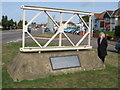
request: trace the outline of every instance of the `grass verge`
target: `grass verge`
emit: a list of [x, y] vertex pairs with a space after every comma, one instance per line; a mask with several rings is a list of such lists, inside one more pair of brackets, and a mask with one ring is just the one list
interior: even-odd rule
[[[38, 34], [40, 35], [37, 34], [33, 35], [34, 37], [38, 37], [51, 38], [54, 34], [55, 33], [46, 32], [43, 34]], [[56, 38], [59, 38], [59, 35], [57, 35]], [[66, 38], [64, 37], [66, 36], [62, 35], [63, 38]]]
[[[21, 43], [10, 43], [6, 44], [3, 44], [2, 62], [3, 66], [2, 71], [2, 80], [3, 80], [2, 84], [3, 88], [118, 88], [118, 67], [116, 65], [112, 64], [115, 60], [118, 55], [119, 54], [115, 53], [108, 52], [108, 56], [106, 58], [106, 69], [102, 70], [90, 71], [83, 71], [70, 74], [66, 74], [55, 76], [50, 76], [47, 78], [40, 78], [35, 80], [31, 80], [31, 81], [26, 80], [19, 82], [13, 82], [12, 78], [9, 75], [7, 71], [7, 67], [11, 62], [15, 56], [19, 53], [19, 48], [21, 47]], [[34, 46], [34, 44], [32, 43], [28, 43], [32, 46]], [[110, 60], [112, 61], [109, 63], [107, 63], [109, 59]], [[112, 54], [112, 58], [111, 56]]]

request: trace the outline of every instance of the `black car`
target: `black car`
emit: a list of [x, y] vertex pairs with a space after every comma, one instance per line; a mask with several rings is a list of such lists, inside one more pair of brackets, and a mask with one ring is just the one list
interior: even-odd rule
[[45, 28], [44, 32], [49, 32], [51, 30], [49, 28]]
[[119, 54], [120, 52], [120, 39], [116, 42], [115, 47], [115, 48], [118, 52]]

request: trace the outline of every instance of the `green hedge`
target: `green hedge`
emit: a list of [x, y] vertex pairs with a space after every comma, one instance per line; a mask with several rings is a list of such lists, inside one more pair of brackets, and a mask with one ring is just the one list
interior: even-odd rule
[[104, 32], [104, 33], [109, 35], [110, 36], [114, 36], [114, 33], [116, 32], [110, 31], [94, 31], [94, 33], [98, 33], [99, 35], [100, 32]]

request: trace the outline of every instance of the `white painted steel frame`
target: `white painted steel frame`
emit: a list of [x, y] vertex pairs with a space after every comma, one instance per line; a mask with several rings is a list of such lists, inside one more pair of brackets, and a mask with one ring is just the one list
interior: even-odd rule
[[56, 8], [52, 8], [44, 7], [30, 6], [22, 5], [21, 7], [22, 9], [31, 10], [35, 10], [46, 11], [59, 12], [64, 13], [68, 13], [79, 14], [90, 15], [94, 15], [94, 14], [90, 12], [86, 12], [73, 10], [60, 9]]
[[[94, 13], [86, 12], [71, 10], [62, 9], [50, 8], [43, 7], [29, 6], [21, 6], [21, 7], [23, 10], [23, 28], [22, 43], [22, 48], [20, 48], [20, 51], [26, 52], [29, 51], [45, 51], [60, 50], [73, 50], [86, 49], [90, 49], [93, 47], [91, 46], [90, 45], [90, 40], [91, 24], [91, 18], [93, 14]], [[40, 45], [40, 43], [27, 31], [28, 25], [32, 23], [32, 21], [40, 15], [43, 10], [47, 15], [58, 28], [58, 30], [52, 37], [44, 46]], [[87, 28], [88, 29], [86, 34], [80, 39], [76, 45], [75, 45], [67, 35], [68, 34], [64, 33], [64, 29], [66, 26], [75, 15], [77, 15], [79, 18], [84, 24]], [[40, 12], [39, 12], [29, 21], [27, 25], [25, 25], [25, 9], [28, 10], [40, 10]], [[27, 32], [27, 33], [35, 42], [39, 47], [25, 47], [25, 32]], [[60, 24], [59, 26], [52, 17], [47, 11], [58, 12], [60, 13]], [[65, 24], [62, 24], [62, 13], [71, 13], [74, 15], [72, 16], [71, 16]], [[59, 45], [57, 46], [51, 47], [49, 46], [48, 48], [48, 46], [50, 43], [58, 34], [59, 36]], [[62, 34], [66, 37], [71, 44], [73, 46], [62, 46]], [[81, 14], [89, 15], [89, 27], [84, 20], [80, 15]], [[83, 45], [79, 46], [81, 43], [88, 35], [88, 45], [84, 45], [83, 47]]]
[[23, 29], [22, 42], [22, 48], [26, 47], [25, 46], [25, 30], [26, 32], [25, 24], [25, 10], [23, 10]]
[[52, 46], [54, 47], [51, 46], [43, 48], [35, 47], [30, 47], [20, 48], [20, 51], [26, 52], [39, 51], [52, 51], [65, 50], [73, 50], [86, 49], [91, 49], [93, 47], [91, 46], [86, 45], [83, 45], [79, 46], [74, 46], [76, 47], [70, 46], [66, 46], [68, 47], [64, 46], [59, 47], [57, 46], [58, 47]]

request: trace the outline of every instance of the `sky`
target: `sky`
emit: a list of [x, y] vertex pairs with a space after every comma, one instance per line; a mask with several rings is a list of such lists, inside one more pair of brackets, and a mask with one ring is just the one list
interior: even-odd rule
[[37, 1], [42, 2], [84, 2], [82, 1], [87, 2], [116, 2], [120, 1], [120, 0], [1, 0], [1, 2], [39, 2]]
[[[107, 10], [116, 10], [118, 7], [118, 2], [2, 2], [2, 15], [7, 15], [8, 17], [8, 19], [13, 19], [13, 20], [18, 22], [18, 21], [22, 19], [22, 12], [23, 10], [19, 7], [22, 5], [36, 6], [45, 7], [57, 8], [64, 9], [74, 10], [83, 11], [96, 13], [100, 13]], [[38, 13], [37, 11], [29, 10], [27, 10], [26, 13], [26, 20], [29, 21], [33, 18], [32, 17]], [[37, 18], [36, 18], [35, 22], [39, 23], [43, 23], [48, 21], [47, 16], [43, 13]], [[55, 14], [55, 20], [59, 20], [59, 13], [50, 13], [53, 17]], [[64, 20], [68, 20], [71, 15], [69, 14], [63, 14], [63, 18]], [[77, 21], [77, 19], [75, 16], [74, 21]]]

